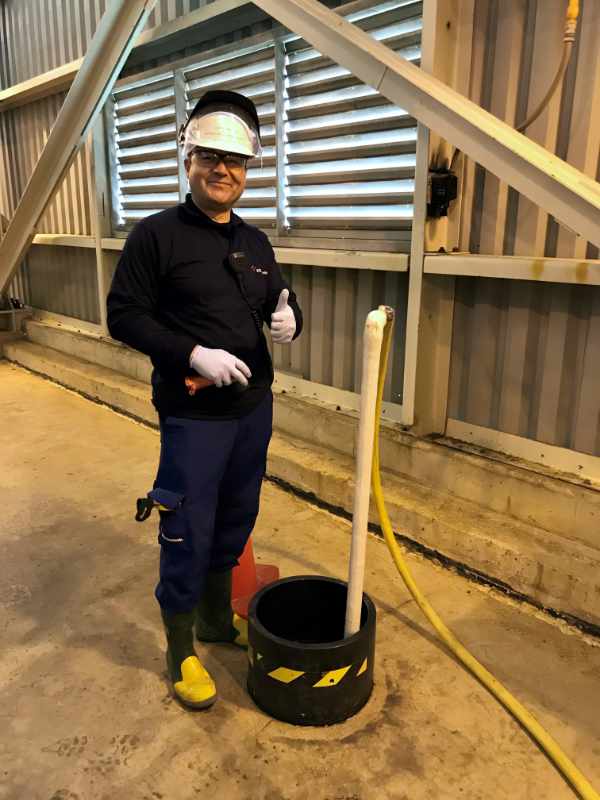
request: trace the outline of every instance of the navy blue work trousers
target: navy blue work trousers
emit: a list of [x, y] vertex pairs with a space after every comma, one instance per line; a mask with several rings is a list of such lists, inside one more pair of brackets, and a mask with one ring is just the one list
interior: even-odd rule
[[258, 512], [261, 486], [265, 472], [267, 451], [272, 431], [272, 395], [270, 391], [257, 408], [242, 418], [227, 420], [187, 419], [168, 416], [160, 420], [161, 450], [158, 472], [151, 496], [160, 506], [159, 542], [161, 546], [159, 582], [156, 589], [156, 596], [161, 608], [170, 613], [189, 612], [194, 608], [203, 589], [208, 571], [226, 571], [236, 565], [255, 523]]

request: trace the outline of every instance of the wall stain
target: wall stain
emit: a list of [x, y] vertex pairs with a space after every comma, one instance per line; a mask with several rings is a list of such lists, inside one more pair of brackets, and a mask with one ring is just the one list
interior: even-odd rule
[[577, 283], [588, 283], [588, 278], [589, 266], [588, 262], [582, 261], [577, 264], [575, 268], [575, 275]]
[[535, 280], [539, 280], [544, 272], [544, 259], [533, 259], [531, 266], [532, 278]]

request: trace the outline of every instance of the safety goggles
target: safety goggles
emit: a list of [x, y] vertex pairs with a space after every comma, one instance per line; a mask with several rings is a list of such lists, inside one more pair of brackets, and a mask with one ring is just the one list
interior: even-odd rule
[[190, 156], [194, 158], [196, 162], [201, 166], [208, 169], [214, 169], [221, 161], [229, 169], [235, 170], [244, 168], [248, 160], [247, 156], [229, 153], [219, 153], [212, 151], [206, 150], [196, 147], [191, 151]]

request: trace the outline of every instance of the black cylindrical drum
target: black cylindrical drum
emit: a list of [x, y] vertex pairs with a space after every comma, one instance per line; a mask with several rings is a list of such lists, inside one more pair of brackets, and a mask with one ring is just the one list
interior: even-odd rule
[[249, 655], [248, 689], [251, 696], [260, 708], [277, 719], [300, 725], [326, 725], [342, 721], [356, 713], [369, 699], [373, 685], [376, 614], [374, 604], [367, 595], [363, 595], [360, 631], [347, 639], [343, 638], [344, 632], [347, 584], [340, 580], [317, 576], [297, 576], [277, 581], [265, 587], [254, 596], [249, 609]]

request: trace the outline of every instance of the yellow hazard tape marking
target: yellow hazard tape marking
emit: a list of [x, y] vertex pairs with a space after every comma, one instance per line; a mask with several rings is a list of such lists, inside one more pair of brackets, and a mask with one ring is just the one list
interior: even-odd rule
[[[353, 664], [323, 673], [319, 681], [313, 684], [313, 688], [324, 688], [336, 686], [341, 682], [352, 668]], [[284, 684], [291, 684], [299, 678], [306, 675], [310, 680], [310, 677], [306, 671], [295, 670], [282, 666], [268, 673], [268, 676]], [[251, 663], [258, 663], [263, 657], [261, 654], [249, 648], [248, 655]], [[369, 659], [365, 658], [355, 676], [358, 677], [367, 671]]]
[[330, 687], [338, 684], [345, 676], [351, 668], [351, 665], [339, 669], [330, 671], [324, 674], [324, 675], [320, 681], [313, 685], [313, 688], [321, 688]]
[[289, 684], [306, 673], [304, 672], [286, 668], [284, 667], [279, 667], [279, 668], [269, 673], [268, 673], [270, 677], [283, 683]]

